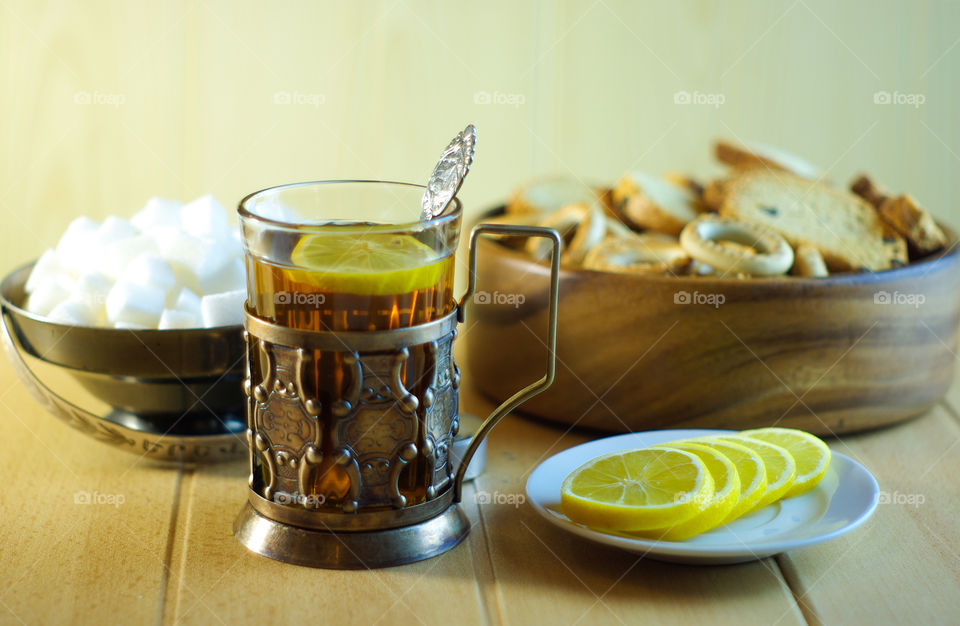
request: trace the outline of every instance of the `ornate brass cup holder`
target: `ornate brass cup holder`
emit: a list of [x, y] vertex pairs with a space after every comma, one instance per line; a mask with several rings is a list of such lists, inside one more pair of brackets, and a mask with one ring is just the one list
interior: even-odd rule
[[[554, 377], [560, 238], [554, 229], [481, 224], [471, 232], [469, 286], [454, 312], [430, 323], [395, 330], [350, 332], [301, 331], [275, 325], [246, 312], [247, 377], [244, 383], [250, 468], [248, 501], [234, 524], [235, 535], [250, 550], [281, 561], [316, 567], [351, 569], [391, 566], [432, 557], [455, 547], [469, 532], [469, 522], [459, 505], [465, 473], [474, 454], [494, 425], [521, 403], [550, 386]], [[547, 237], [553, 245], [549, 298], [548, 355], [545, 375], [514, 394], [493, 411], [478, 430], [457, 469], [450, 464], [450, 448], [459, 428], [458, 405], [459, 372], [451, 351], [466, 305], [476, 292], [476, 239], [483, 234]], [[343, 381], [342, 390], [326, 403], [316, 375], [321, 362], [335, 369], [335, 378]], [[333, 480], [343, 487], [331, 498], [329, 485], [318, 487], [325, 480]]]

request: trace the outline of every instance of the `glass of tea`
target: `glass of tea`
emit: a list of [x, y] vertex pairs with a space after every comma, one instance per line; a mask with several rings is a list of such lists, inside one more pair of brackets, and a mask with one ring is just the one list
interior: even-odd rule
[[[450, 448], [459, 427], [457, 391], [461, 376], [451, 353], [459, 315], [475, 285], [473, 245], [469, 291], [459, 305], [453, 294], [455, 258], [461, 222], [461, 206], [456, 197], [438, 218], [420, 220], [421, 185], [374, 181], [328, 181], [286, 185], [259, 191], [242, 199], [239, 209], [246, 263], [248, 296], [246, 313], [247, 373], [244, 384], [250, 463], [248, 503], [234, 525], [238, 539], [254, 551], [281, 560], [323, 567], [369, 567], [413, 561], [440, 553], [458, 543], [470, 526], [457, 506], [462, 476], [450, 463]], [[554, 244], [549, 343], [555, 341], [559, 237], [555, 231], [530, 227], [484, 226], [474, 230], [472, 242], [481, 232], [548, 237]], [[552, 383], [552, 349], [546, 376], [522, 390], [492, 414], [475, 438], [478, 442], [506, 412]]]

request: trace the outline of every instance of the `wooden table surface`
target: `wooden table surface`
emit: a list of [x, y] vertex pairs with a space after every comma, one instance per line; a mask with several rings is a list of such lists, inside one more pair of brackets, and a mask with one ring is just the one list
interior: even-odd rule
[[[748, 564], [706, 567], [665, 564], [583, 540], [547, 524], [526, 504], [477, 504], [476, 492], [522, 495], [527, 475], [541, 459], [586, 440], [589, 436], [510, 415], [490, 436], [487, 470], [465, 493], [464, 507], [474, 526], [468, 538], [451, 552], [420, 563], [376, 571], [330, 571], [286, 565], [250, 553], [234, 539], [230, 525], [246, 499], [245, 462], [199, 467], [159, 466], [82, 436], [44, 412], [26, 391], [5, 359], [0, 366], [0, 468], [5, 476], [0, 505], [0, 623], [135, 623], [268, 623], [449, 624], [615, 624], [654, 623], [811, 624], [960, 623], [960, 519], [957, 494], [960, 471], [960, 384], [937, 407], [915, 420], [883, 430], [828, 441], [832, 448], [854, 457], [871, 470], [894, 503], [881, 505], [871, 520], [843, 538]], [[464, 385], [462, 409], [483, 416], [492, 405]], [[113, 503], [74, 504], [77, 492], [96, 492]]]

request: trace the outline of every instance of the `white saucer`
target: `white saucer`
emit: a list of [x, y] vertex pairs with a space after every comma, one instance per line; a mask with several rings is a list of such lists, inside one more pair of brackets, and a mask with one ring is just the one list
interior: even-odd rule
[[879, 488], [876, 480], [867, 469], [847, 456], [833, 451], [830, 466], [823, 480], [808, 493], [773, 504], [723, 526], [681, 542], [658, 541], [638, 538], [614, 532], [601, 532], [570, 521], [561, 511], [561, 484], [569, 473], [596, 456], [617, 451], [641, 448], [674, 440], [707, 435], [731, 434], [737, 431], [717, 430], [663, 430], [614, 436], [579, 445], [552, 456], [534, 469], [526, 484], [527, 498], [537, 512], [550, 522], [568, 531], [594, 541], [628, 550], [656, 560], [696, 564], [716, 564], [748, 562], [798, 548], [814, 545], [842, 535], [859, 526], [870, 517], [878, 504]]

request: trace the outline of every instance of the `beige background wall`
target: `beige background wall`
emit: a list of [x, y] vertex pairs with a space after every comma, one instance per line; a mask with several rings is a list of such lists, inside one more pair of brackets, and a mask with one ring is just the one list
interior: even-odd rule
[[[227, 205], [259, 187], [296, 180], [342, 177], [376, 177], [421, 181], [451, 134], [471, 120], [480, 130], [478, 161], [461, 197], [476, 211], [504, 197], [515, 184], [532, 175], [559, 171], [602, 182], [629, 168], [713, 173], [707, 142], [717, 136], [753, 138], [791, 149], [826, 167], [841, 182], [863, 167], [893, 188], [911, 190], [948, 221], [960, 224], [957, 205], [960, 134], [957, 100], [960, 71], [960, 5], [948, 2], [845, 2], [808, 0], [757, 2], [461, 2], [398, 0], [371, 2], [86, 1], [70, 3], [3, 0], [0, 6], [0, 209], [5, 224], [0, 256], [4, 269], [39, 254], [76, 214], [129, 214], [155, 193], [186, 199], [210, 190]], [[875, 93], [884, 92], [923, 104], [875, 104]], [[677, 92], [689, 92], [692, 104], [677, 104]]]

